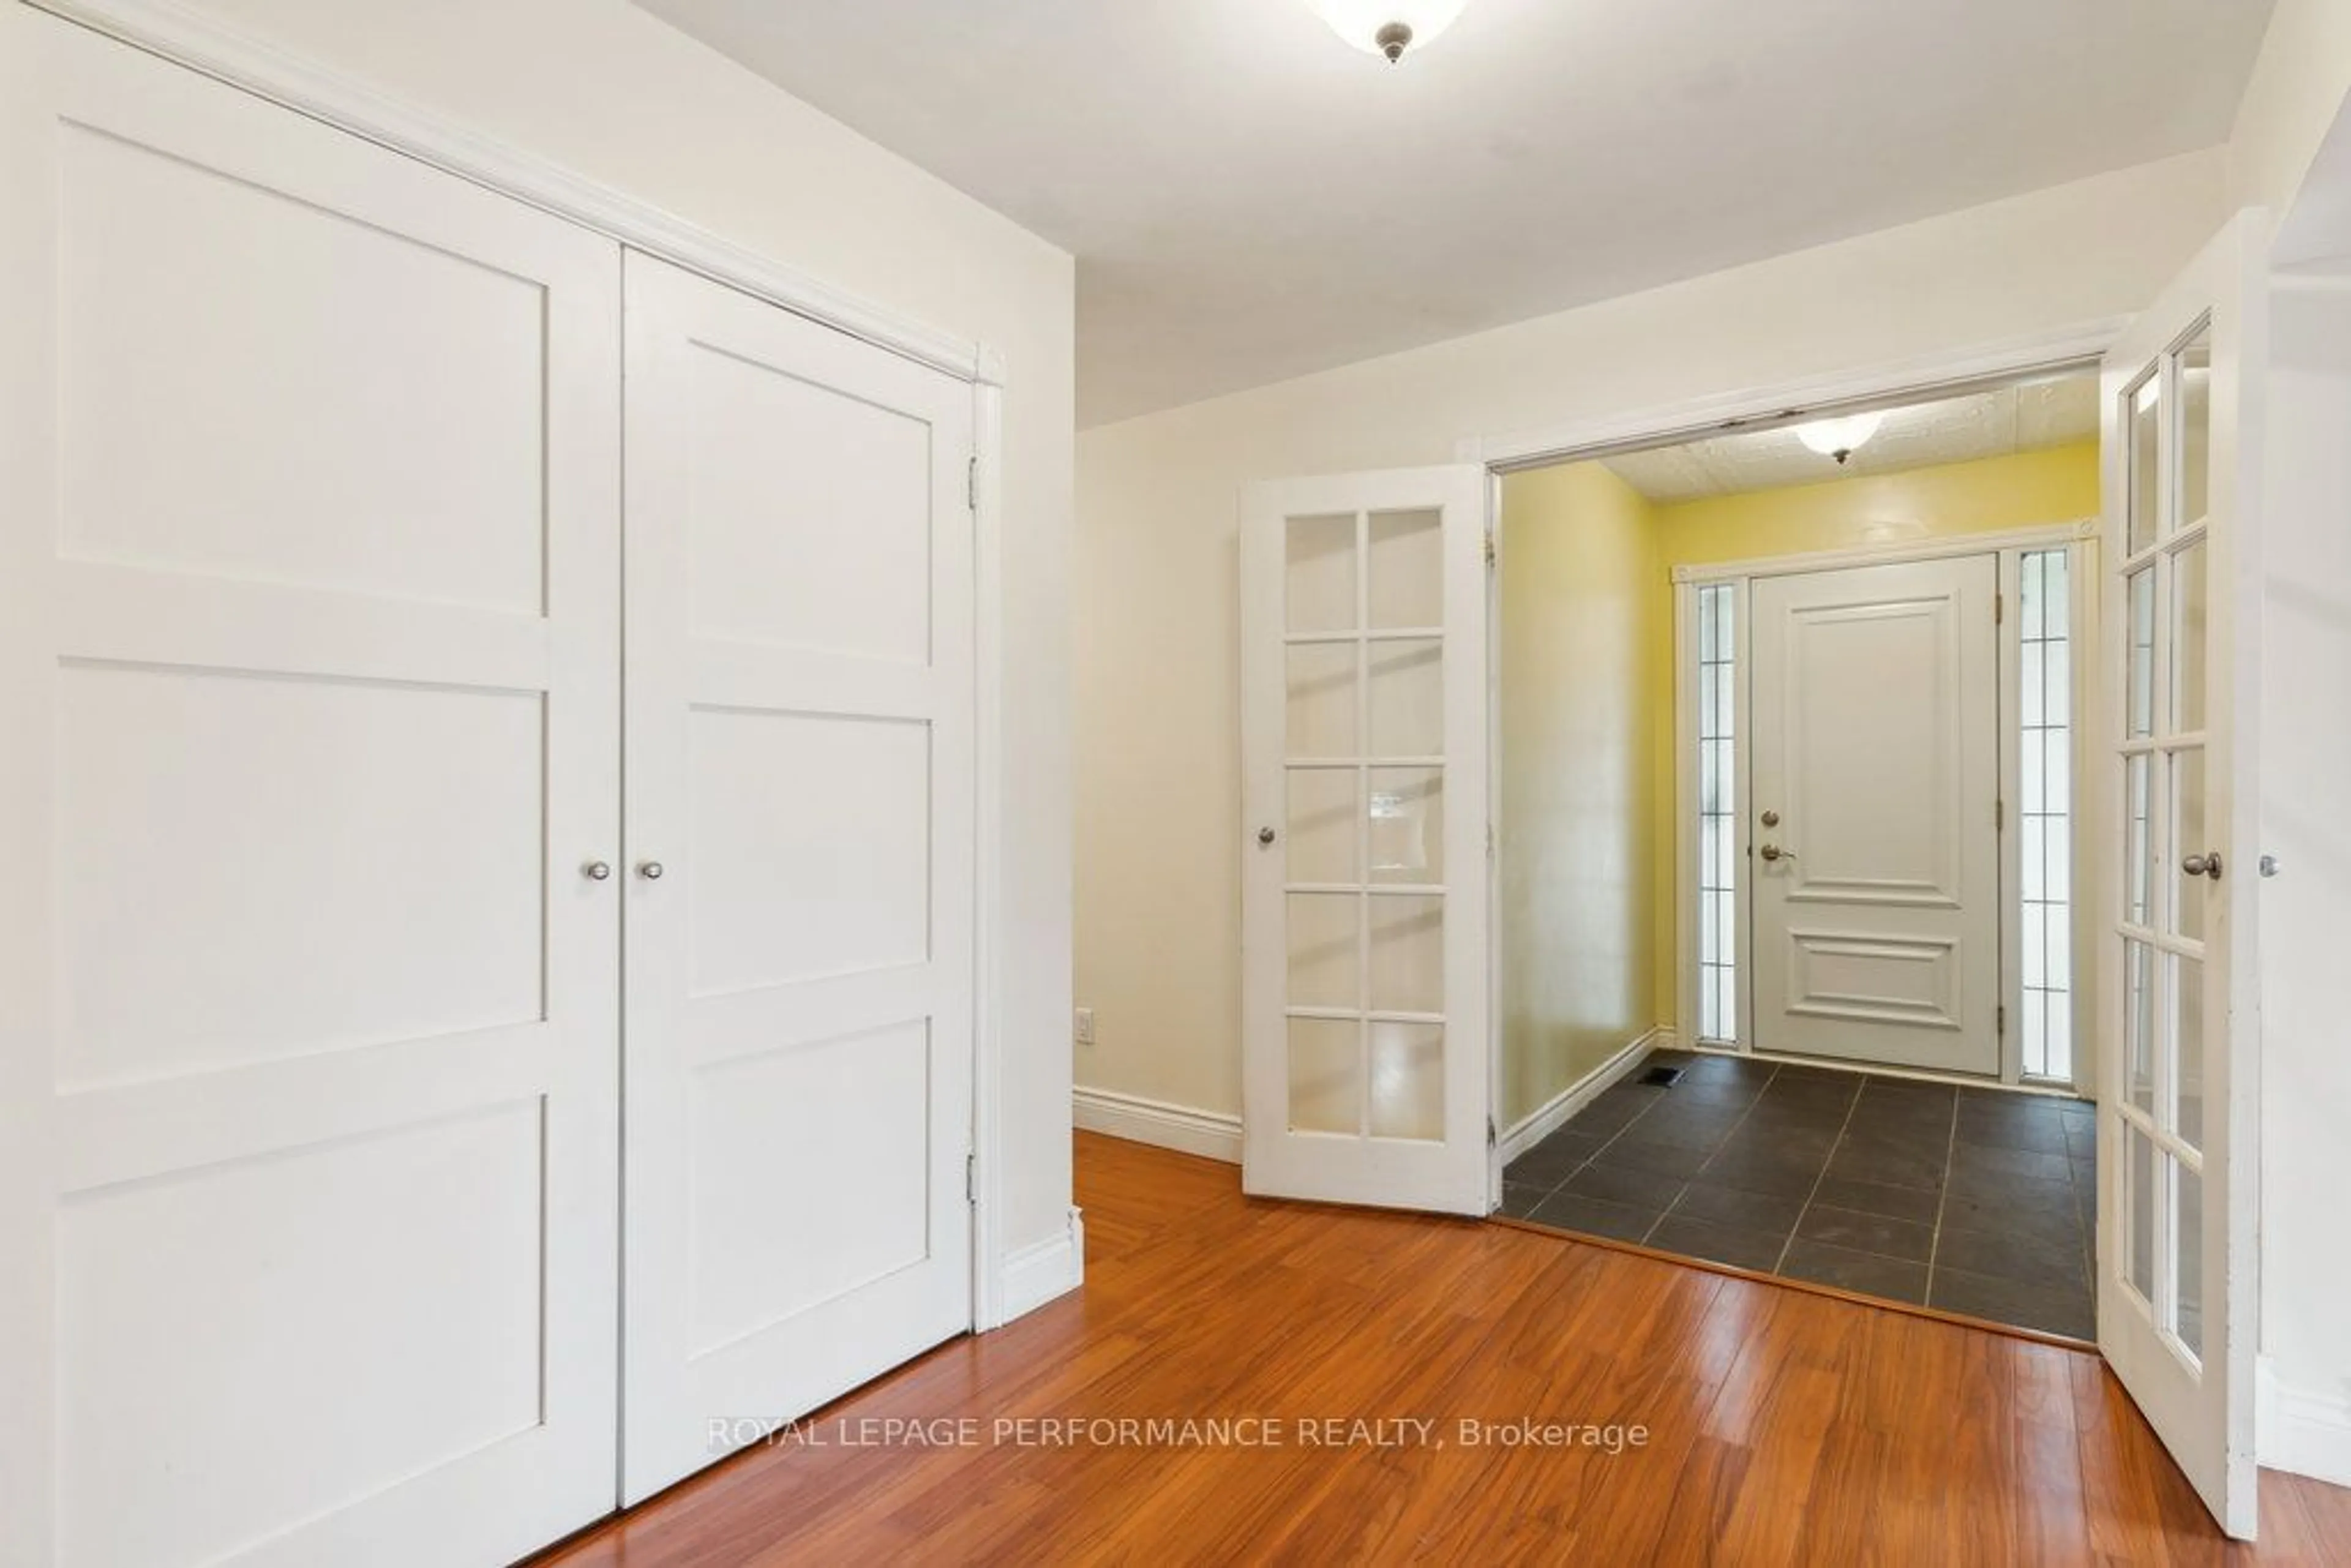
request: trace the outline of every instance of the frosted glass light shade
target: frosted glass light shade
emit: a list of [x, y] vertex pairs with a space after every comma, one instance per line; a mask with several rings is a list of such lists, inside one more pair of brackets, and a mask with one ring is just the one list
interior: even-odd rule
[[1806, 447], [1820, 455], [1842, 458], [1865, 444], [1877, 431], [1883, 417], [1878, 412], [1863, 413], [1808, 423], [1797, 427], [1797, 434]]
[[1306, 0], [1310, 6], [1345, 41], [1368, 53], [1381, 56], [1387, 52], [1381, 40], [1382, 30], [1394, 23], [1411, 29], [1407, 49], [1415, 51], [1431, 42], [1456, 21], [1465, 7], [1468, 0]]

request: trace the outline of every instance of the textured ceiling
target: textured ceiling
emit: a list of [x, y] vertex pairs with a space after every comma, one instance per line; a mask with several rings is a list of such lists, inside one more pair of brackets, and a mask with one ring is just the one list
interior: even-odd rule
[[639, 4], [1072, 253], [1078, 257], [1080, 423], [1089, 425], [1369, 358], [2223, 141], [2272, 6], [2262, 0], [1473, 0], [1449, 32], [1393, 68], [1335, 37], [1301, 0], [641, 0]]
[[1625, 454], [1603, 460], [1613, 472], [1652, 502], [1685, 501], [2013, 454], [2094, 439], [2098, 432], [2098, 382], [2095, 374], [2083, 374], [1887, 410], [1876, 433], [1843, 465], [1803, 445], [1796, 424]]

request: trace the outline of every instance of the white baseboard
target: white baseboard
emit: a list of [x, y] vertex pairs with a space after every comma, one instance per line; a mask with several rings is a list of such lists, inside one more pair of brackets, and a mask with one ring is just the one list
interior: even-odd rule
[[2313, 1389], [2292, 1387], [2280, 1383], [2268, 1356], [2257, 1362], [2256, 1449], [2261, 1466], [2351, 1488], [2351, 1397]]
[[1504, 1166], [1540, 1142], [1591, 1103], [1600, 1094], [1627, 1075], [1650, 1051], [1673, 1048], [1674, 1030], [1660, 1025], [1632, 1040], [1585, 1078], [1560, 1092], [1542, 1106], [1505, 1131], [1500, 1139], [1499, 1157]]
[[1069, 1211], [1064, 1233], [1014, 1250], [1005, 1258], [1000, 1273], [999, 1301], [1002, 1311], [1001, 1322], [1009, 1322], [1081, 1286], [1083, 1279], [1083, 1223], [1081, 1210], [1073, 1206]]
[[1080, 1086], [1073, 1091], [1073, 1121], [1076, 1128], [1238, 1165], [1242, 1156], [1242, 1125], [1240, 1117], [1106, 1090]]

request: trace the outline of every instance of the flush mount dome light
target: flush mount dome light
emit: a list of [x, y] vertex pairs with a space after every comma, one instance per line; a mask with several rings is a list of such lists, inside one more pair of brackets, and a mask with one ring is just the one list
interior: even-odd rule
[[1841, 465], [1876, 434], [1884, 416], [1878, 413], [1865, 413], [1853, 415], [1812, 422], [1799, 426], [1796, 433], [1805, 446], [1817, 454], [1831, 456]]
[[1459, 16], [1468, 0], [1306, 0], [1312, 9], [1344, 40], [1364, 51], [1384, 57], [1391, 64], [1398, 62], [1408, 49], [1416, 49], [1434, 40]]

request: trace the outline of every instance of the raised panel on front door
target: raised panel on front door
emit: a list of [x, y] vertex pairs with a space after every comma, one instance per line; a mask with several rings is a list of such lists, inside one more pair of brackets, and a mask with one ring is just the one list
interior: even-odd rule
[[1787, 617], [1787, 772], [1782, 813], [1790, 823], [1804, 823], [1803, 847], [1785, 895], [1791, 902], [1834, 900], [1956, 906], [1964, 894], [1960, 824], [1961, 709], [1953, 697], [1962, 678], [1958, 608], [1949, 596], [1885, 602], [1803, 606]]
[[619, 852], [619, 250], [525, 205], [26, 6], [0, 6], [0, 272], [12, 303], [0, 339], [0, 1564], [452, 1563], [509, 1562], [609, 1510], [614, 1496], [619, 1214], [617, 891], [583, 869]]
[[1787, 933], [1787, 1011], [1815, 1018], [1959, 1028], [1961, 956], [1958, 941], [1791, 928]]
[[720, 1457], [739, 1435], [713, 1439], [713, 1416], [796, 1416], [969, 1324], [970, 1219], [963, 1176], [972, 1102], [973, 693], [969, 387], [714, 283], [632, 254], [627, 260], [628, 843], [628, 1159], [624, 1495], [635, 1500]]

